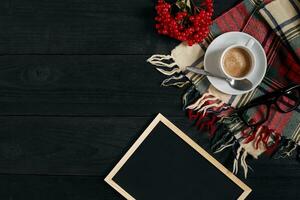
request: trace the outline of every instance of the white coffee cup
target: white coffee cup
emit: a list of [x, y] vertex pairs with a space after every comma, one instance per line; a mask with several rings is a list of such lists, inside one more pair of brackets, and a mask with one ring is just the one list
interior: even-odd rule
[[[231, 45], [224, 50], [221, 55], [220, 60], [220, 66], [221, 70], [225, 75], [226, 76], [232, 79], [239, 80], [245, 79], [253, 70], [255, 66], [256, 61], [255, 58], [254, 53], [253, 53], [251, 48], [254, 44], [256, 42], [252, 39], [250, 39], [244, 44], [237, 44]], [[224, 57], [229, 50], [233, 49], [234, 48], [239, 48], [245, 50], [249, 56], [251, 64], [250, 63], [250, 68], [246, 74], [242, 76], [236, 77], [231, 75], [227, 73], [224, 67]]]

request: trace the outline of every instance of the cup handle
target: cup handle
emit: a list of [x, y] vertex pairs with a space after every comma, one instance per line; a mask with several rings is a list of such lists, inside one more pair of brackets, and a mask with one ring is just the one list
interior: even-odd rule
[[253, 39], [249, 39], [245, 45], [246, 47], [250, 48], [254, 45], [255, 41]]

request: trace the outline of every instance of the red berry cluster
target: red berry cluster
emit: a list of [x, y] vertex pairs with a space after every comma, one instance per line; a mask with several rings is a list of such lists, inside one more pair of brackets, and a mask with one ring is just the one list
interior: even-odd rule
[[202, 42], [204, 38], [208, 35], [209, 31], [209, 27], [212, 23], [213, 4], [212, 0], [205, 0], [205, 5], [206, 9], [194, 8], [194, 12], [189, 12], [186, 10], [180, 10], [176, 13], [172, 13], [172, 4], [168, 3], [163, 0], [159, 0], [156, 7], [157, 15], [155, 19], [157, 21], [156, 28], [159, 34], [167, 35], [173, 38], [177, 39], [181, 41], [187, 41], [188, 45], [192, 45], [196, 43]]

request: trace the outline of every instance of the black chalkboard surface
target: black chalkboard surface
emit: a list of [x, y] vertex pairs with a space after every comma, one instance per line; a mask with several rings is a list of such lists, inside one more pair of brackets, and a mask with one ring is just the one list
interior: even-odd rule
[[251, 192], [251, 189], [247, 186], [221, 164], [188, 137], [163, 116], [159, 114], [123, 157], [116, 166], [105, 179], [106, 181], [127, 199], [150, 200], [157, 199], [168, 200], [198, 199], [220, 200], [245, 199], [247, 195]]

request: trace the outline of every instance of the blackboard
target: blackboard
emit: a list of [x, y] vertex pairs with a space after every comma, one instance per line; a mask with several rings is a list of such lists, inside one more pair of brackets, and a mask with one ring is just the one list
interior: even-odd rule
[[193, 141], [166, 118], [159, 114], [118, 163], [105, 179], [106, 181], [126, 198], [131, 199], [146, 200], [161, 199], [165, 200], [170, 199], [174, 200], [179, 199], [190, 199], [188, 200], [198, 199], [223, 200], [244, 199], [252, 190], [203, 149]]

